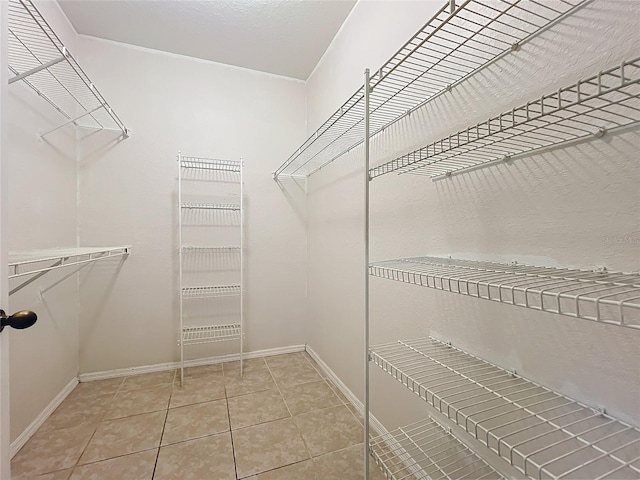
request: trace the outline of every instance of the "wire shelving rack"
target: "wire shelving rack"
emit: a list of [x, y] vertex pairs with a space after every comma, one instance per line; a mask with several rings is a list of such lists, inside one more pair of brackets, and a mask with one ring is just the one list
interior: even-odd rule
[[[365, 106], [365, 86], [361, 87], [308, 138], [274, 173], [275, 180], [280, 176], [309, 176], [363, 142], [370, 132], [372, 136], [444, 93], [505, 54], [517, 49], [535, 35], [578, 8], [588, 0], [561, 0], [553, 3], [534, 0], [506, 0], [499, 2], [488, 0], [467, 0], [458, 5], [451, 0], [389, 60], [372, 76], [370, 84], [370, 109]], [[365, 112], [369, 114], [370, 128], [365, 128]]]
[[515, 156], [593, 136], [601, 137], [609, 130], [640, 123], [640, 56], [620, 64], [544, 96], [441, 139], [428, 145], [371, 169], [369, 177], [373, 178], [392, 172], [428, 175], [435, 179], [492, 162], [510, 160]]
[[60, 40], [53, 30], [30, 0], [8, 0], [8, 59], [9, 69], [13, 75], [9, 80], [10, 84], [21, 80], [64, 117], [63, 123], [40, 135], [44, 136], [68, 124], [89, 128], [120, 131], [125, 138], [130, 134], [126, 127]]
[[[184, 384], [185, 347], [189, 346], [233, 340], [239, 340], [240, 374], [243, 375], [244, 329], [244, 317], [243, 284], [244, 280], [243, 247], [244, 238], [243, 225], [244, 190], [243, 183], [243, 166], [241, 161], [236, 161], [189, 156], [178, 153], [178, 172], [179, 296], [180, 332], [179, 340], [181, 361], [181, 384]], [[185, 220], [192, 210], [216, 210], [231, 211], [234, 217], [239, 214], [239, 227], [238, 243], [232, 245], [200, 244], [201, 238], [196, 239], [198, 244], [189, 243], [184, 228], [191, 226], [200, 226], [217, 227], [211, 218], [198, 218], [196, 224], [186, 224]], [[209, 185], [215, 189], [216, 182], [231, 182], [237, 186], [238, 194], [232, 194], [239, 199], [237, 203], [218, 203], [185, 201], [184, 182], [193, 178], [185, 177], [187, 171], [206, 171], [206, 176], [195, 176], [199, 180], [206, 180], [208, 196], [218, 196], [215, 191], [210, 191]], [[228, 255], [239, 256], [239, 283], [209, 284], [216, 272], [217, 259]], [[220, 313], [217, 304], [207, 303], [223, 297], [239, 297], [239, 313], [237, 322], [216, 323], [216, 312]], [[187, 311], [203, 301], [206, 305], [205, 320], [208, 324], [187, 325]], [[204, 268], [207, 284], [189, 285], [187, 279], [187, 264], [191, 266], [201, 263], [200, 268]], [[189, 300], [202, 299], [198, 302], [190, 302], [191, 308], [186, 305]]]
[[506, 264], [434, 257], [414, 257], [371, 263], [369, 271], [372, 276], [484, 299], [608, 324], [640, 329], [640, 274], [612, 272], [601, 270], [596, 271], [540, 267], [518, 264]]
[[498, 479], [505, 478], [453, 436], [442, 426], [431, 418], [428, 418], [372, 439], [370, 445], [373, 457], [388, 478], [392, 480], [416, 479], [433, 480], [445, 479], [450, 480], [462, 480]]
[[640, 431], [607, 415], [604, 411], [591, 408], [552, 391], [433, 338], [393, 342], [371, 348], [373, 362], [477, 440], [530, 478], [575, 479], [636, 478], [640, 477]]

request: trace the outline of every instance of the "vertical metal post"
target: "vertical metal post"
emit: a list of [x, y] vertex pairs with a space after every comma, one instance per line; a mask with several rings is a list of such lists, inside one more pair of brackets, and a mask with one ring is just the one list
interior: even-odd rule
[[182, 174], [182, 167], [181, 152], [178, 152], [178, 223], [179, 245], [179, 303], [180, 325], [180, 385], [184, 387], [184, 337], [183, 333], [184, 329], [183, 320], [183, 256], [182, 233], [182, 182], [181, 178]]
[[369, 457], [370, 429], [370, 396], [369, 373], [369, 260], [369, 185], [370, 143], [369, 139], [370, 133], [370, 114], [369, 110], [370, 98], [370, 74], [369, 69], [365, 69], [364, 78], [365, 92], [364, 153], [364, 193], [365, 199], [364, 210], [364, 272], [365, 276], [364, 291], [365, 302], [364, 309], [364, 336], [365, 372], [365, 392], [364, 396], [365, 416], [364, 450], [365, 480], [369, 480], [370, 476]]
[[243, 377], [243, 352], [244, 344], [243, 346], [244, 336], [244, 255], [243, 251], [244, 247], [244, 194], [243, 171], [243, 160], [241, 156], [240, 161], [240, 376]]

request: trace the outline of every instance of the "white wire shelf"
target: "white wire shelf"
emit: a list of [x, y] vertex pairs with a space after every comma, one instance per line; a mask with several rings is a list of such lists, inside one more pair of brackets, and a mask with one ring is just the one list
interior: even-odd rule
[[575, 83], [465, 129], [369, 170], [371, 179], [391, 172], [421, 174], [436, 179], [492, 162], [509, 160], [516, 156], [594, 136], [601, 137], [609, 130], [640, 123], [640, 56]]
[[[451, 12], [451, 3], [447, 2], [430, 21], [407, 42], [372, 78], [370, 101], [370, 125], [373, 136], [391, 124], [448, 90], [493, 61], [514, 49], [556, 21], [572, 12], [585, 2], [581, 0], [562, 0], [554, 2], [541, 2], [537, 0], [465, 0]], [[273, 173], [276, 179], [280, 176], [309, 176], [361, 143], [364, 138], [364, 85], [353, 95]]]
[[370, 275], [402, 282], [504, 303], [618, 326], [640, 329], [640, 274], [553, 268], [515, 264], [511, 265], [489, 262], [482, 262], [432, 257], [412, 257], [371, 263], [369, 269]]
[[184, 168], [206, 170], [214, 170], [231, 172], [240, 173], [241, 167], [241, 162], [221, 159], [213, 159], [200, 157], [186, 156], [180, 155], [180, 165]]
[[80, 247], [64, 249], [56, 249], [38, 250], [26, 252], [12, 253], [9, 254], [9, 279], [13, 278], [40, 273], [45, 273], [49, 271], [70, 266], [83, 264], [120, 256], [128, 255], [131, 250], [131, 246], [119, 246], [117, 247]]
[[237, 252], [241, 250], [241, 246], [205, 246], [187, 245], [183, 245], [181, 249], [185, 252], [207, 252], [216, 253]]
[[192, 326], [185, 326], [182, 331], [182, 339], [183, 345], [192, 345], [219, 342], [240, 339], [241, 337], [241, 328], [240, 324], [228, 324], [224, 325]]
[[408, 341], [401, 341], [372, 348], [372, 361], [455, 423], [476, 439], [530, 478], [575, 479], [625, 479], [640, 478], [640, 431], [609, 416], [602, 411], [597, 411], [434, 339], [428, 338]]
[[382, 469], [388, 479], [395, 480], [407, 479], [452, 480], [468, 479], [472, 480], [505, 478], [432, 419], [428, 418], [410, 425], [371, 439], [370, 448], [376, 462]]
[[63, 126], [70, 124], [90, 128], [122, 131], [123, 136], [128, 137], [127, 128], [112, 109], [30, 0], [8, 0], [8, 58], [9, 70], [15, 75], [8, 80], [10, 84], [21, 80], [32, 89], [64, 117], [64, 123], [40, 135], [43, 136]]
[[240, 211], [240, 205], [236, 204], [216, 203], [190, 202], [183, 202], [180, 207], [184, 209], [201, 210], [215, 210], [236, 211]]
[[184, 299], [193, 298], [222, 297], [233, 296], [237, 296], [241, 295], [241, 285], [218, 285], [216, 286], [204, 286], [186, 287], [182, 288], [182, 295]]

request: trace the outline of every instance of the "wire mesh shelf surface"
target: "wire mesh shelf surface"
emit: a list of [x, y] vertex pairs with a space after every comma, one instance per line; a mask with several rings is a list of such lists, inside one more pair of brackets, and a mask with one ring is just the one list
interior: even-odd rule
[[9, 83], [22, 80], [66, 119], [63, 124], [44, 134], [70, 123], [89, 128], [119, 130], [127, 137], [127, 129], [76, 61], [69, 53], [55, 33], [30, 0], [8, 0], [8, 67], [15, 77], [9, 78]]
[[199, 298], [216, 297], [237, 296], [241, 294], [241, 285], [218, 285], [216, 286], [204, 286], [186, 287], [182, 288], [182, 294], [183, 298]]
[[370, 177], [374, 178], [391, 172], [421, 174], [437, 178], [456, 172], [499, 160], [509, 160], [513, 156], [592, 136], [602, 137], [607, 130], [640, 123], [640, 58], [635, 58], [564, 88], [465, 129], [379, 166], [370, 169]]
[[241, 250], [241, 246], [206, 246], [186, 245], [182, 246], [183, 251], [188, 252], [210, 252], [215, 253], [238, 252]]
[[371, 263], [369, 269], [370, 275], [412, 284], [553, 313], [615, 325], [640, 329], [640, 274], [566, 269], [452, 259], [433, 257], [414, 257]]
[[199, 169], [204, 170], [216, 170], [240, 173], [241, 167], [241, 162], [228, 160], [186, 156], [180, 155], [180, 163], [183, 168]]
[[444, 479], [453, 480], [470, 479], [475, 480], [504, 478], [484, 461], [432, 419], [427, 419], [371, 439], [370, 448], [376, 463], [382, 468], [387, 478], [394, 480], [409, 479], [424, 479], [435, 480]]
[[184, 345], [193, 345], [217, 342], [240, 339], [241, 335], [241, 328], [240, 324], [228, 324], [224, 325], [190, 326], [185, 326], [182, 331], [182, 341]]
[[[540, 2], [536, 0], [466, 0], [451, 13], [449, 2], [380, 69], [372, 78], [370, 101], [370, 125], [373, 136], [391, 124], [452, 87], [483, 67], [581, 5], [584, 0], [562, 0], [555, 2]], [[308, 176], [364, 141], [364, 85], [352, 96], [276, 171], [274, 175]]]
[[217, 203], [191, 202], [182, 202], [181, 207], [185, 209], [200, 210], [217, 210], [236, 211], [240, 211], [241, 206], [237, 204]]
[[372, 361], [462, 428], [476, 439], [529, 477], [539, 479], [544, 478], [603, 479], [624, 478], [640, 478], [640, 431], [612, 418], [601, 411], [594, 410], [432, 338], [426, 338], [377, 346], [372, 348]]
[[77, 247], [64, 249], [60, 248], [16, 253], [9, 253], [9, 278], [14, 278], [26, 275], [41, 273], [56, 269], [74, 265], [84, 264], [104, 259], [128, 255], [131, 249], [131, 246], [119, 246], [117, 247]]

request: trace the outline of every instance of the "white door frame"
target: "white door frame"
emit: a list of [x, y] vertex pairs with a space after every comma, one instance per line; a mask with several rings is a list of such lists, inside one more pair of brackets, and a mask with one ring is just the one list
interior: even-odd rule
[[[0, 307], [8, 311], [8, 277], [7, 234], [6, 230], [8, 206], [6, 201], [8, 184], [7, 179], [7, 120], [6, 115], [8, 95], [8, 65], [7, 61], [8, 13], [8, 1], [0, 0]], [[8, 332], [6, 328], [0, 335], [0, 480], [9, 480], [11, 476], [10, 471], [10, 430], [9, 407], [9, 353]]]

